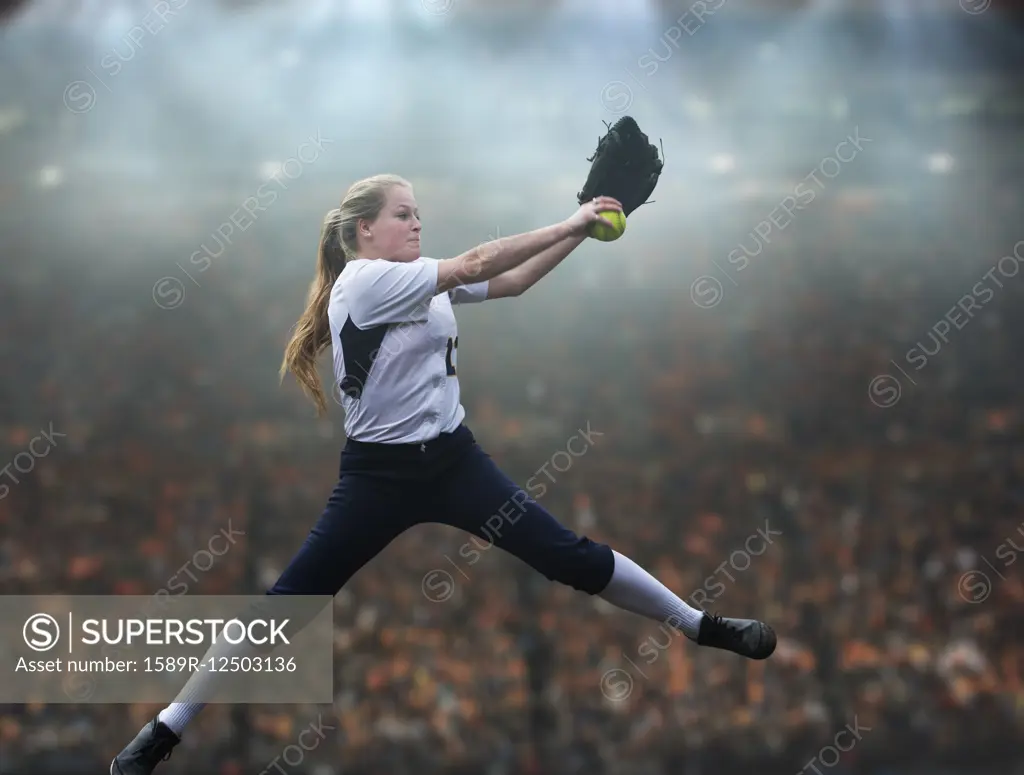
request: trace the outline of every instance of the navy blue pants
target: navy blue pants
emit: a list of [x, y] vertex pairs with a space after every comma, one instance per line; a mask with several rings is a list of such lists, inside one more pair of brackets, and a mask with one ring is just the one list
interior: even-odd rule
[[275, 595], [334, 595], [361, 568], [405, 530], [420, 523], [442, 523], [470, 533], [518, 557], [546, 577], [592, 595], [601, 592], [611, 579], [615, 560], [611, 548], [571, 532], [497, 468], [464, 425], [425, 444], [394, 445], [348, 441], [342, 453], [339, 480], [322, 515], [305, 542], [268, 594]]

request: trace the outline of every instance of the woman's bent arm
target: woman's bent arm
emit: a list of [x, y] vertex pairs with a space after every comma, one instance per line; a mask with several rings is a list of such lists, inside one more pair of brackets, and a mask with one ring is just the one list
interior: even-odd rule
[[561, 222], [547, 227], [482, 244], [457, 257], [439, 261], [437, 289], [439, 293], [461, 285], [487, 281], [520, 265], [530, 258], [572, 236], [572, 229], [568, 222]]

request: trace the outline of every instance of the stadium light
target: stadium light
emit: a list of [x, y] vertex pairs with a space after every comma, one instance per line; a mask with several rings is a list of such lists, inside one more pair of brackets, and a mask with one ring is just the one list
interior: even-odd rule
[[63, 172], [60, 167], [53, 165], [49, 165], [42, 168], [39, 173], [39, 185], [44, 188], [51, 188], [59, 186], [63, 180]]
[[265, 179], [274, 177], [276, 175], [281, 171], [282, 166], [280, 162], [266, 161], [260, 165], [260, 177]]
[[937, 174], [944, 174], [949, 172], [953, 169], [954, 163], [953, 157], [947, 153], [934, 153], [929, 156], [927, 160], [927, 167], [930, 172]]
[[711, 169], [716, 173], [723, 174], [732, 171], [735, 167], [735, 158], [730, 154], [716, 154], [710, 158]]

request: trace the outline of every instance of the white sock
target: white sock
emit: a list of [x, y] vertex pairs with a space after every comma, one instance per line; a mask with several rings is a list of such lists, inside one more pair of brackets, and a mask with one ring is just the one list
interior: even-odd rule
[[613, 605], [636, 614], [676, 627], [692, 640], [696, 640], [703, 615], [702, 611], [692, 608], [637, 564], [620, 553], [613, 551], [615, 562], [612, 579], [599, 596]]
[[166, 725], [180, 738], [187, 724], [201, 712], [208, 700], [216, 694], [218, 681], [223, 684], [222, 671], [211, 671], [208, 666], [212, 660], [218, 660], [222, 657], [255, 655], [257, 651], [252, 645], [245, 642], [234, 644], [222, 639], [211, 646], [202, 659], [202, 665], [188, 680], [173, 702], [158, 714], [158, 720]]
[[205, 707], [205, 703], [174, 702], [158, 714], [158, 720], [168, 726], [180, 739], [186, 725]]

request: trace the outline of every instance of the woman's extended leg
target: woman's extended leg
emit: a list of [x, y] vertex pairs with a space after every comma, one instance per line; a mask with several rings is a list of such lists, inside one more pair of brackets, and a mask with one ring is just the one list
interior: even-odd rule
[[[334, 596], [352, 576], [414, 522], [412, 515], [419, 511], [411, 501], [411, 489], [371, 477], [347, 474], [340, 478], [320, 518], [295, 556], [267, 595]], [[148, 775], [179, 741], [185, 726], [198, 715], [213, 692], [217, 674], [201, 670], [192, 675], [173, 703], [159, 713], [114, 760], [111, 766], [111, 775]], [[249, 655], [253, 648], [244, 644], [223, 645], [234, 656]], [[307, 622], [294, 623], [299, 630]], [[211, 652], [223, 647], [214, 645]]]
[[711, 615], [690, 606], [633, 561], [608, 547], [576, 534], [564, 526], [501, 471], [478, 445], [443, 478], [435, 510], [436, 520], [469, 532], [521, 559], [546, 577], [592, 595], [597, 595], [620, 608], [674, 627], [699, 644], [729, 650], [752, 659], [765, 659], [774, 652], [777, 637], [770, 627], [756, 620], [729, 619]]

